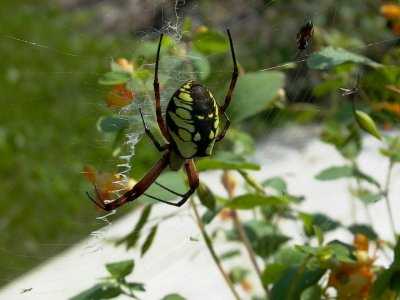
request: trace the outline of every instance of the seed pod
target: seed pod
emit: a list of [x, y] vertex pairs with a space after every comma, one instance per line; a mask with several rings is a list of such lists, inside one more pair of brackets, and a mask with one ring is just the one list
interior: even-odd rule
[[232, 172], [228, 171], [224, 171], [221, 180], [224, 187], [228, 193], [229, 197], [233, 197], [234, 196], [237, 185], [237, 181]]
[[370, 134], [380, 140], [381, 140], [381, 135], [379, 131], [376, 126], [375, 122], [373, 120], [369, 115], [362, 111], [356, 110], [355, 113], [355, 117], [358, 124], [364, 131]]

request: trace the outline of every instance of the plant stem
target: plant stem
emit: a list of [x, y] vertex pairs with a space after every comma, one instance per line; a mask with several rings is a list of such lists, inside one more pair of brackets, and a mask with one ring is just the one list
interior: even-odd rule
[[229, 288], [234, 296], [235, 300], [241, 300], [241, 299], [234, 287], [234, 286], [229, 277], [223, 268], [221, 262], [214, 249], [211, 238], [208, 235], [205, 229], [203, 222], [202, 222], [195, 204], [194, 203], [193, 198], [190, 202], [199, 228], [203, 237], [207, 247], [212, 257], [220, 272]]
[[251, 176], [246, 172], [241, 170], [238, 170], [238, 171], [243, 178], [250, 186], [254, 188], [256, 192], [261, 194], [265, 194], [264, 188]]
[[251, 262], [255, 270], [260, 281], [262, 287], [263, 287], [267, 294], [269, 294], [269, 292], [268, 287], [265, 287], [262, 280], [262, 273], [256, 259], [256, 256], [242, 224], [236, 211], [237, 210], [231, 210], [234, 225], [239, 234], [239, 238], [245, 247], [248, 254]]
[[[256, 259], [256, 256], [249, 240], [245, 231], [242, 223], [236, 210], [231, 208], [231, 213], [233, 221], [234, 226], [239, 234], [239, 238], [245, 247], [251, 262], [256, 272], [262, 286], [267, 294], [269, 295], [268, 287], [264, 286], [262, 278], [262, 273]], [[253, 186], [260, 192], [264, 193], [264, 189], [252, 178], [249, 179], [251, 181]], [[234, 199], [234, 189], [226, 189], [230, 200]], [[250, 177], [245, 172], [245, 175], [242, 174], [243, 177], [248, 178]]]
[[393, 160], [390, 160], [389, 166], [387, 172], [385, 184], [383, 192], [388, 213], [390, 222], [390, 224], [395, 241], [396, 241], [397, 237], [396, 234], [396, 230], [390, 200], [390, 195], [389, 197], [390, 191], [390, 187], [392, 171], [394, 166], [394, 164]]

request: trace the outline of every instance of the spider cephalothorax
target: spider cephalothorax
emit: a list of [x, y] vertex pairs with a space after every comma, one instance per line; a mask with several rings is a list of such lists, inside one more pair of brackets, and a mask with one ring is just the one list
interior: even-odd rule
[[[229, 89], [225, 97], [223, 105], [219, 106], [212, 94], [206, 87], [192, 80], [187, 81], [174, 93], [167, 106], [165, 122], [162, 114], [160, 100], [160, 94], [158, 78], [158, 69], [160, 50], [163, 35], [160, 36], [155, 67], [154, 86], [157, 123], [162, 134], [167, 142], [162, 146], [145, 124], [141, 110], [140, 111], [145, 132], [159, 151], [165, 153], [162, 157], [132, 189], [126, 192], [119, 198], [109, 201], [101, 198], [98, 192], [96, 198], [89, 197], [96, 205], [107, 211], [112, 210], [143, 195], [170, 205], [179, 206], [183, 205], [194, 192], [200, 183], [193, 158], [211, 155], [215, 142], [220, 141], [225, 135], [230, 123], [229, 119], [225, 112], [231, 100], [232, 95], [238, 76], [238, 70], [231, 36], [229, 30], [227, 31], [234, 67]], [[183, 194], [178, 193], [156, 182], [157, 178], [167, 166], [176, 171], [184, 166], [189, 181], [189, 190]], [[154, 183], [180, 197], [180, 201], [174, 203], [146, 194], [146, 190]], [[226, 119], [223, 129], [219, 130], [221, 115]]]

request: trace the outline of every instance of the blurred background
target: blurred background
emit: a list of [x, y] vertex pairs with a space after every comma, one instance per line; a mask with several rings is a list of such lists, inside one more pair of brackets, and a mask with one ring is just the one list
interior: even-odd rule
[[[156, 40], [161, 32], [177, 34], [184, 19], [190, 19], [195, 32], [205, 26], [221, 33], [228, 27], [232, 31], [242, 72], [275, 69], [284, 72], [285, 78], [284, 94], [279, 102], [252, 118], [243, 126], [255, 138], [265, 138], [274, 128], [302, 123], [318, 123], [324, 116], [343, 121], [350, 112], [350, 105], [338, 105], [340, 96], [336, 89], [355, 85], [357, 71], [365, 72], [361, 82], [369, 82], [371, 102], [383, 100], [393, 104], [400, 103], [399, 94], [382, 89], [382, 80], [388, 85], [397, 83], [399, 69], [384, 72], [346, 66], [329, 74], [307, 70], [301, 62], [296, 43], [296, 34], [307, 20], [313, 20], [315, 31], [312, 45], [301, 55], [307, 55], [323, 46], [339, 46], [368, 57], [378, 62], [394, 63], [400, 58], [399, 41], [400, 27], [381, 12], [382, 1], [370, 0], [349, 1], [343, 0], [303, 1], [296, 0], [246, 1], [150, 1], [146, 0], [108, 1], [87, 0], [21, 1], [2, 0], [0, 14], [0, 189], [2, 193], [0, 204], [0, 285], [4, 285], [20, 275], [84, 238], [101, 225], [95, 218], [99, 214], [84, 193], [92, 188], [82, 174], [85, 166], [94, 165], [100, 169], [110, 169], [115, 162], [110, 155], [110, 143], [96, 128], [98, 119], [109, 111], [105, 104], [108, 88], [98, 84], [98, 80], [109, 68], [110, 60], [130, 56], [144, 42]], [[218, 97], [223, 95], [231, 70], [229, 58], [222, 60], [210, 55], [211, 72], [205, 80]], [[142, 140], [137, 147], [132, 176], [137, 177], [145, 171], [158, 156], [147, 140]], [[372, 112], [381, 125], [392, 127], [400, 112], [398, 106], [372, 106]], [[133, 207], [123, 207], [119, 216]], [[151, 56], [155, 49], [150, 47]]]

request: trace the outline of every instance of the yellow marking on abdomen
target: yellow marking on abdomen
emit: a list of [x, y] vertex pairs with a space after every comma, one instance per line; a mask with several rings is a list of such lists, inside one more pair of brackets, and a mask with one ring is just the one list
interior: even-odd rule
[[172, 112], [168, 112], [169, 115], [176, 126], [187, 130], [190, 132], [194, 133], [195, 132], [195, 128], [192, 121], [183, 119], [179, 117], [179, 116]]
[[180, 92], [178, 96], [179, 99], [186, 102], [193, 102], [193, 100], [191, 96], [186, 92], [182, 91], [182, 89], [180, 89]]
[[188, 111], [182, 108], [177, 108], [175, 112], [179, 117], [183, 119], [190, 120], [192, 119], [191, 113]]

